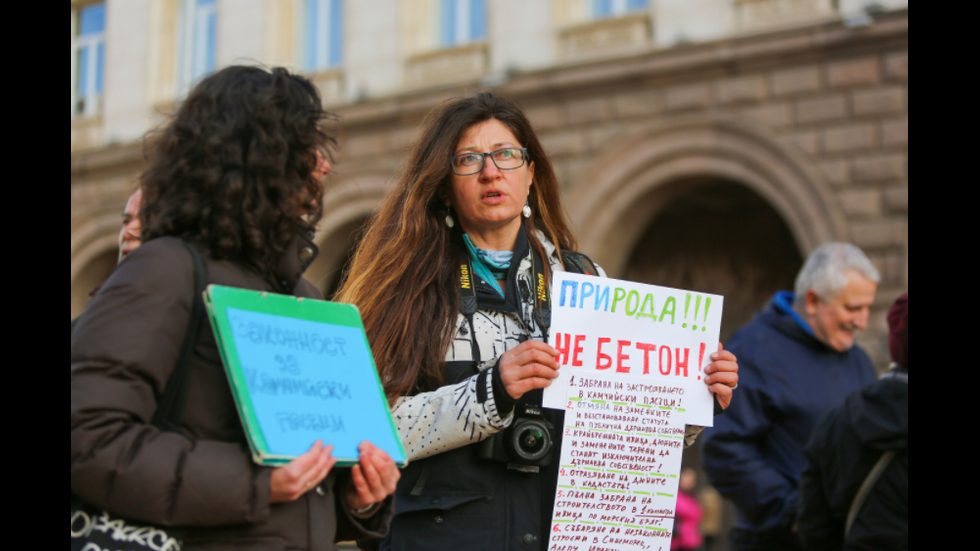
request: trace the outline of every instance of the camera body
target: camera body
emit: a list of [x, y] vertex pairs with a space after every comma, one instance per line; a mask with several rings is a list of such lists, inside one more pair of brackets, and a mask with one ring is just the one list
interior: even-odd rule
[[552, 462], [555, 439], [555, 427], [544, 418], [542, 407], [517, 404], [514, 421], [509, 428], [480, 443], [479, 456], [484, 459], [508, 463], [508, 469], [531, 473], [538, 473], [541, 467], [549, 466]]

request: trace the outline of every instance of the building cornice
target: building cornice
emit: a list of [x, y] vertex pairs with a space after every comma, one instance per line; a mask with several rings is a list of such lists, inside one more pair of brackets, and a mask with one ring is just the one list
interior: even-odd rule
[[626, 81], [644, 81], [667, 78], [676, 80], [700, 78], [709, 73], [731, 73], [746, 69], [825, 55], [836, 50], [845, 51], [852, 55], [866, 49], [880, 48], [881, 43], [908, 44], [908, 9], [882, 16], [871, 26], [849, 29], [839, 17], [818, 23], [779, 30], [745, 34], [710, 42], [684, 45], [627, 56], [573, 65], [559, 66], [540, 71], [514, 76], [502, 90], [511, 97], [518, 98], [540, 95], [551, 95], [568, 90], [581, 90], [619, 85]]
[[89, 178], [94, 175], [100, 175], [105, 172], [115, 172], [144, 164], [143, 149], [143, 142], [141, 140], [125, 145], [113, 145], [102, 148], [76, 152], [71, 152], [71, 176], [72, 182]]
[[[744, 34], [704, 43], [692, 44], [605, 59], [559, 65], [547, 69], [511, 75], [504, 84], [496, 86], [501, 93], [517, 101], [532, 101], [536, 98], [617, 86], [631, 82], [668, 78], [674, 79], [701, 78], [707, 73], [730, 74], [739, 70], [820, 56], [838, 50], [853, 53], [881, 47], [882, 43], [894, 43], [898, 46], [908, 46], [908, 9], [879, 16], [875, 23], [866, 27], [848, 28], [840, 17], [804, 26]], [[423, 91], [409, 92], [337, 107], [336, 111], [348, 126], [368, 126], [395, 119], [421, 117], [445, 99], [448, 94], [463, 94], [486, 86], [480, 80], [460, 85], [431, 88]]]
[[[714, 73], [724, 75], [760, 67], [803, 61], [837, 51], [857, 56], [865, 49], [871, 51], [891, 42], [898, 48], [908, 45], [908, 9], [878, 16], [874, 23], [865, 27], [849, 28], [840, 17], [804, 26], [739, 35], [705, 43], [692, 44], [605, 59], [559, 65], [546, 69], [510, 75], [506, 78], [491, 81], [495, 88], [513, 100], [530, 102], [559, 95], [569, 95], [607, 88], [616, 88], [633, 83], [669, 78], [673, 81], [703, 78]], [[461, 95], [491, 86], [490, 80], [435, 87], [342, 105], [333, 108], [348, 129], [388, 124], [392, 121], [420, 119], [449, 95]], [[88, 172], [142, 162], [142, 143], [138, 143], [72, 153], [72, 180]]]

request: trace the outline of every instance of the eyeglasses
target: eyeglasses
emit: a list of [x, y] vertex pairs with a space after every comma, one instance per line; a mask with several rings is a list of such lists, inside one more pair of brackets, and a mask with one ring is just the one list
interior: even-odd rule
[[490, 157], [497, 168], [501, 170], [514, 170], [524, 166], [528, 157], [527, 148], [505, 148], [487, 153], [466, 153], [453, 157], [451, 162], [454, 173], [460, 176], [467, 176], [477, 174], [484, 170], [486, 158]]

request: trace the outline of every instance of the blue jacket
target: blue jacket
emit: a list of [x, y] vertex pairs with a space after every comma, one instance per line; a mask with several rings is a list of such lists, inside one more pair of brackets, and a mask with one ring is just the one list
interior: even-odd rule
[[810, 328], [792, 309], [793, 294], [779, 292], [763, 313], [733, 336], [727, 348], [738, 357], [740, 366], [740, 386], [730, 407], [704, 435], [704, 465], [713, 485], [736, 505], [739, 513], [736, 528], [756, 534], [764, 540], [770, 535], [782, 541], [790, 532], [797, 518], [799, 478], [806, 465], [804, 450], [817, 423], [852, 393], [877, 381], [873, 365], [866, 353], [857, 347], [840, 354], [816, 338]]

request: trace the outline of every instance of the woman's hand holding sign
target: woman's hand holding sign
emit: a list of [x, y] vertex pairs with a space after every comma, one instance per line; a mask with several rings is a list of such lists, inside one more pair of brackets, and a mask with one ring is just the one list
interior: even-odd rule
[[[394, 460], [386, 453], [370, 443], [365, 442], [360, 447], [360, 463], [351, 469], [351, 484], [346, 496], [347, 503], [352, 510], [361, 511], [382, 502], [395, 492], [400, 476], [400, 472]], [[332, 457], [333, 446], [324, 446], [322, 442], [317, 442], [310, 451], [284, 466], [273, 470], [272, 475], [270, 502], [273, 504], [293, 502], [317, 487], [325, 480], [338, 460]], [[369, 513], [376, 512], [376, 508]]]
[[730, 405], [734, 391], [738, 387], [739, 378], [738, 374], [739, 368], [737, 358], [730, 352], [724, 350], [723, 345], [719, 344], [719, 351], [711, 356], [712, 362], [705, 370], [707, 376], [705, 381], [723, 409], [727, 410]]
[[[359, 448], [360, 454], [359, 464], [353, 467], [351, 473], [352, 486], [347, 492], [347, 504], [354, 511], [361, 511], [383, 502], [394, 493], [401, 476], [398, 467], [388, 454], [370, 443], [364, 441]], [[376, 508], [369, 512], [374, 513]]]
[[559, 365], [557, 359], [559, 351], [545, 343], [533, 340], [528, 340], [503, 355], [500, 359], [499, 364], [500, 374], [505, 388], [513, 399], [518, 400], [525, 394], [533, 390], [546, 388], [551, 385], [551, 381], [558, 378]]
[[276, 468], [272, 472], [270, 503], [274, 504], [294, 502], [307, 493], [318, 486], [325, 480], [338, 460], [332, 457], [333, 446], [324, 446], [322, 441], [318, 441], [308, 452], [282, 467]]

